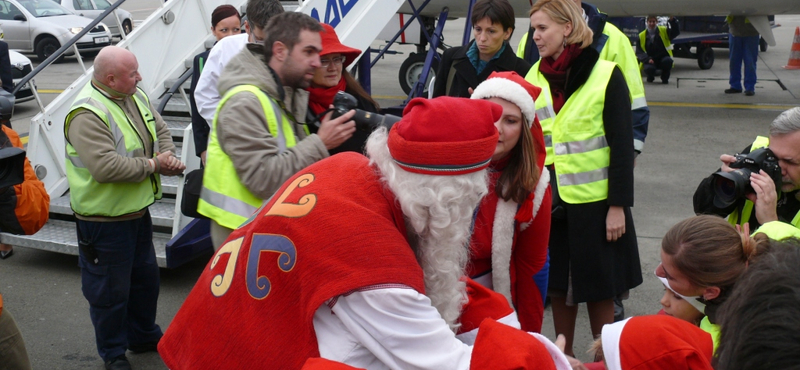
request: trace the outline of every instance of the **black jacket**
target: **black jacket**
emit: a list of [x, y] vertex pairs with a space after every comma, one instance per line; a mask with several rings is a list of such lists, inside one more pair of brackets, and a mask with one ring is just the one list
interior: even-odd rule
[[191, 120], [195, 145], [195, 151], [197, 156], [199, 157], [201, 153], [206, 151], [208, 143], [210, 131], [210, 125], [198, 112], [194, 96], [194, 92], [202, 71], [202, 65], [208, 58], [210, 50], [207, 50], [195, 56], [193, 62], [193, 73], [191, 81], [189, 96], [191, 109]]
[[[514, 71], [524, 78], [530, 68], [531, 64], [517, 57], [509, 44], [505, 42], [505, 48], [499, 58], [489, 61], [481, 74], [477, 74], [475, 69], [467, 56], [467, 51], [475, 41], [474, 40], [466, 46], [454, 47], [444, 51], [436, 76], [436, 80], [434, 85], [433, 96], [469, 97], [468, 88], [475, 88], [493, 72], [498, 71]], [[450, 90], [446, 91], [448, 77], [451, 71], [451, 67], [455, 69]]]
[[[640, 63], [647, 63], [651, 58], [656, 61], [659, 61], [665, 57], [669, 57], [669, 53], [660, 36], [660, 31], [657, 26], [656, 31], [657, 33], [652, 42], [645, 36], [646, 44], [644, 50], [641, 44], [637, 42], [636, 55]], [[670, 41], [674, 40], [680, 33], [679, 25], [677, 18], [672, 17], [669, 21], [669, 25], [667, 29], [667, 34]], [[646, 28], [643, 32], [647, 32]]]
[[[701, 181], [694, 195], [693, 200], [694, 210], [696, 214], [710, 214], [725, 217], [732, 213], [734, 210], [739, 209], [740, 215], [746, 199], [742, 198], [730, 206], [723, 208], [716, 207], [713, 202], [715, 193], [714, 189], [715, 182], [713, 174]], [[781, 192], [778, 199], [776, 212], [780, 221], [790, 223], [800, 209], [800, 200], [797, 199], [798, 191], [794, 191], [787, 193]], [[757, 220], [755, 209], [753, 211], [748, 222], [752, 232], [762, 225]], [[744, 154], [749, 153], [751, 148], [748, 146], [740, 153]]]
[[5, 41], [0, 41], [0, 80], [2, 83], [2, 88], [8, 92], [12, 92], [15, 86], [14, 87], [13, 77], [11, 69], [10, 58], [8, 45]]

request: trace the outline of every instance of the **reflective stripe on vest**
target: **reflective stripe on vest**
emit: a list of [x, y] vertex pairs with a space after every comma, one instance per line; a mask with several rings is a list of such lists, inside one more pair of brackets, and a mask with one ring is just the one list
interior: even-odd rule
[[[161, 198], [160, 176], [152, 174], [146, 179], [138, 183], [121, 182], [115, 183], [100, 183], [95, 180], [79, 157], [77, 152], [68, 139], [65, 146], [67, 177], [70, 187], [71, 206], [75, 213], [86, 216], [100, 216], [115, 217], [139, 211]], [[141, 133], [119, 105], [104, 95], [89, 82], [78, 94], [65, 120], [64, 133], [67, 138], [72, 119], [81, 111], [89, 111], [98, 117], [108, 128], [112, 135], [116, 154], [126, 158], [145, 158], [145, 150], [142, 146], [145, 134], [149, 134], [153, 144], [153, 157], [159, 148], [154, 116], [150, 109], [149, 99], [139, 89], [132, 97], [147, 129], [147, 133]]]
[[283, 113], [281, 106], [255, 85], [239, 85], [227, 91], [218, 105], [210, 133], [205, 174], [198, 205], [198, 212], [212, 219], [222, 226], [231, 229], [237, 228], [261, 206], [263, 200], [252, 193], [242, 184], [231, 159], [221, 148], [216, 133], [219, 115], [223, 107], [231, 97], [239, 93], [251, 93], [260, 101], [266, 120], [266, 128], [276, 141], [279, 154], [296, 145], [297, 141], [294, 132], [293, 124]]
[[[665, 26], [658, 26], [659, 35], [662, 42], [670, 57], [674, 56], [673, 55], [673, 45], [669, 39], [667, 27]], [[643, 30], [639, 35], [640, 46], [643, 52], [647, 52], [645, 45], [647, 30]]]
[[[605, 104], [605, 91], [616, 64], [602, 60], [598, 60], [588, 80], [571, 95], [555, 118], [540, 119], [545, 138], [547, 165], [554, 164], [556, 168], [559, 194], [565, 202], [575, 204], [586, 203], [606, 199], [608, 192], [608, 169], [610, 158], [610, 149], [606, 140], [602, 115]], [[531, 69], [526, 77], [527, 81], [543, 89], [535, 103], [536, 111], [546, 112], [552, 105], [552, 97], [548, 82], [540, 71], [538, 62]]]

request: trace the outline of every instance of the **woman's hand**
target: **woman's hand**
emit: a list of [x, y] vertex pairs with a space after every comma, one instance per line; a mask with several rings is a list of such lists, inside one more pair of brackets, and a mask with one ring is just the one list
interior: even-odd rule
[[607, 241], [611, 242], [615, 241], [621, 237], [625, 232], [625, 215], [622, 206], [610, 206], [607, 214], [606, 223]]

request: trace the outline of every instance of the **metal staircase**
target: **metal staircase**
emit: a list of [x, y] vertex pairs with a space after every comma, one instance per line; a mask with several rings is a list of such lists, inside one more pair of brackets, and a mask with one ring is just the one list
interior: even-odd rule
[[[118, 44], [136, 54], [143, 80], [138, 84], [149, 96], [154, 107], [159, 106], [161, 98], [178, 81], [177, 96], [167, 95], [163, 115], [178, 149], [176, 154], [187, 166], [186, 173], [200, 167], [199, 158], [195, 156], [190, 120], [190, 110], [185, 93], [188, 89], [188, 83], [180, 83], [179, 78], [190, 69], [193, 56], [211, 45], [206, 41], [211, 37], [209, 20], [214, 7], [227, 3], [240, 8], [247, 0], [171, 0], [166, 2], [137, 27]], [[78, 251], [74, 217], [69, 204], [69, 192], [64, 160], [65, 146], [63, 134], [63, 122], [76, 95], [91, 79], [92, 69], [89, 69], [52, 102], [31, 120], [30, 135], [27, 153], [37, 175], [44, 183], [51, 198], [50, 220], [36, 235], [22, 236], [0, 233], [0, 242], [17, 246], [34, 248], [76, 255]], [[163, 198], [150, 206], [154, 229], [154, 243], [159, 267], [176, 267], [200, 253], [210, 245], [207, 223], [182, 216], [179, 208], [183, 186], [183, 176], [162, 177]], [[304, 12], [333, 25], [343, 43], [365, 50], [406, 0], [307, 0], [283, 2], [287, 9]], [[105, 13], [99, 16], [97, 22], [104, 17]]]

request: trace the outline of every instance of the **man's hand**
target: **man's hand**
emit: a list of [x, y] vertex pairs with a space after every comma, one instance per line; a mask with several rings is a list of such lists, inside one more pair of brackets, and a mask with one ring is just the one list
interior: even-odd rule
[[775, 184], [771, 178], [762, 170], [758, 173], [752, 173], [750, 177], [750, 183], [755, 192], [745, 195], [755, 206], [757, 220], [761, 224], [772, 221], [778, 221], [777, 210], [777, 203], [778, 197]]
[[606, 223], [607, 235], [607, 241], [611, 242], [615, 241], [621, 237], [625, 232], [625, 217], [623, 207], [619, 206], [610, 206], [607, 215]]
[[323, 117], [322, 121], [317, 133], [320, 138], [328, 150], [338, 147], [352, 136], [356, 129], [355, 122], [350, 119], [355, 115], [355, 110], [352, 110], [335, 119], [330, 119], [331, 111]]
[[648, 64], [654, 64], [654, 60], [652, 58], [648, 60]]
[[156, 160], [158, 161], [159, 167], [157, 170], [159, 174], [167, 176], [174, 176], [183, 173], [185, 166], [179, 159], [175, 157], [171, 151], [167, 151], [163, 153], [157, 153]]
[[201, 161], [204, 166], [205, 166], [206, 162], [206, 159], [207, 151], [203, 151], [200, 155]]
[[721, 170], [725, 172], [730, 172], [734, 170], [728, 166], [736, 161], [736, 159], [734, 156], [726, 154], [722, 154], [720, 157], [720, 161], [723, 163], [721, 167]]

